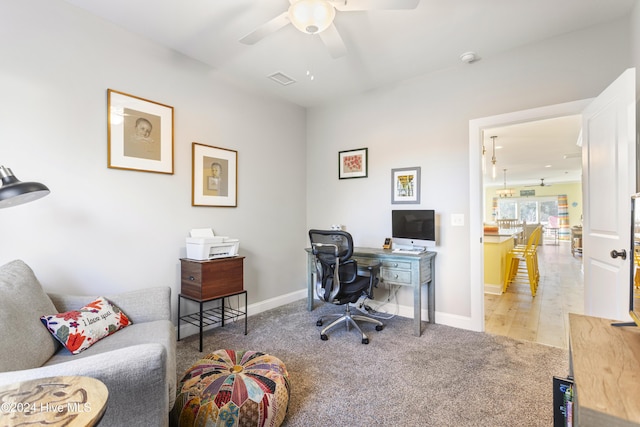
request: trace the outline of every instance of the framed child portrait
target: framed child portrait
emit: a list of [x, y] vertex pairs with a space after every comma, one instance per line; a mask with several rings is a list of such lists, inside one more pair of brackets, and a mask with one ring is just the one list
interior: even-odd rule
[[174, 144], [173, 119], [173, 107], [161, 104], [131, 95], [109, 89], [107, 93], [108, 103], [107, 109], [108, 119], [108, 167], [112, 168], [171, 174], [174, 166], [173, 157]]
[[237, 207], [237, 161], [238, 155], [237, 151], [202, 144], [194, 142], [192, 146], [192, 206], [206, 206]]

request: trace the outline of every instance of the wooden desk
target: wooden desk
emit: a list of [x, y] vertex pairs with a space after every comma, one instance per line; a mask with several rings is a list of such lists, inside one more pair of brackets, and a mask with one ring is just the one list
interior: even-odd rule
[[575, 388], [574, 425], [583, 427], [596, 426], [640, 426], [640, 327], [614, 327], [611, 320], [569, 313], [570, 330], [570, 373], [574, 379]]
[[[359, 264], [369, 264], [373, 262], [381, 262], [380, 279], [381, 283], [413, 287], [414, 319], [414, 335], [421, 336], [421, 295], [422, 285], [427, 285], [427, 300], [428, 322], [435, 323], [435, 260], [436, 252], [425, 252], [417, 254], [395, 253], [390, 250], [384, 249], [356, 247], [352, 258], [357, 260]], [[307, 273], [308, 299], [308, 309], [313, 311], [314, 293], [314, 278], [315, 268], [314, 257], [310, 248], [306, 248], [308, 255]]]
[[48, 425], [78, 427], [83, 426], [93, 426], [98, 423], [105, 411], [108, 397], [108, 391], [105, 385], [100, 381], [91, 377], [73, 376], [61, 376], [31, 380], [0, 387], [0, 425], [5, 426], [30, 425]]

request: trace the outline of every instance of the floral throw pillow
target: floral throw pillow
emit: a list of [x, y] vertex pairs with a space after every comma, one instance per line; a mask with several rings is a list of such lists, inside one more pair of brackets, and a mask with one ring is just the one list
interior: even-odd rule
[[128, 317], [116, 306], [103, 297], [99, 297], [81, 309], [57, 314], [42, 316], [40, 320], [53, 336], [73, 354], [77, 354], [85, 350], [103, 338], [116, 332], [132, 323]]

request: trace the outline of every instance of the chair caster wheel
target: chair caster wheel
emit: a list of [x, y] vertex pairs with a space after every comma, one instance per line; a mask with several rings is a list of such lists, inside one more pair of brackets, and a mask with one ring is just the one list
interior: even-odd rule
[[328, 340], [328, 336], [325, 334], [321, 334], [321, 340], [326, 341]]
[[362, 344], [369, 344], [369, 339], [367, 338], [363, 338], [362, 340]]
[[323, 321], [321, 320], [317, 320], [316, 325], [317, 326], [321, 326], [323, 325]]
[[384, 326], [382, 325], [376, 325], [375, 329], [377, 330], [375, 331], [380, 331], [384, 329]]

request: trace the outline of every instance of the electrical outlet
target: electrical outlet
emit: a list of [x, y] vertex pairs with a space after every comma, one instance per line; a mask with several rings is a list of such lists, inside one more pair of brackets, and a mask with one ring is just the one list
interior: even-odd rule
[[454, 226], [464, 226], [464, 214], [451, 214], [451, 225]]

